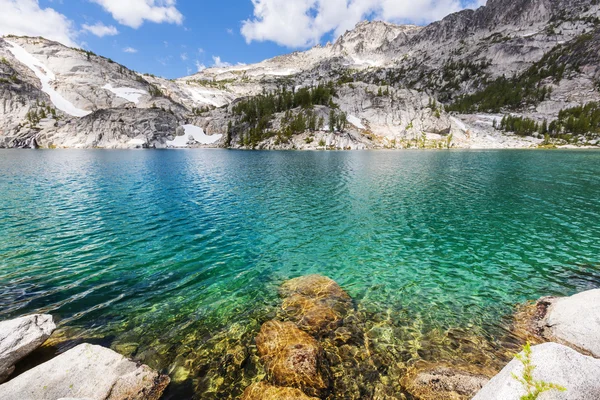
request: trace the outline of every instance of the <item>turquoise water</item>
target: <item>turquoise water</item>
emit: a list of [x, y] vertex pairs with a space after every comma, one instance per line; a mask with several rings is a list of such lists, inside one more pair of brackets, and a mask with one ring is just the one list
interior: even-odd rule
[[442, 357], [454, 335], [480, 337], [492, 346], [507, 334], [506, 321], [516, 304], [546, 295], [568, 295], [600, 285], [600, 151], [312, 152], [255, 152], [201, 150], [193, 151], [0, 151], [0, 320], [38, 311], [56, 315], [63, 340], [95, 340], [167, 372], [174, 378], [171, 398], [235, 393], [256, 371], [249, 369], [234, 377], [215, 360], [235, 346], [249, 343], [261, 324], [276, 314], [279, 304], [277, 288], [285, 279], [315, 272], [334, 278], [354, 298], [358, 309], [371, 318], [373, 333], [387, 323], [383, 340], [394, 349], [411, 343], [413, 351], [397, 351], [398, 359]]

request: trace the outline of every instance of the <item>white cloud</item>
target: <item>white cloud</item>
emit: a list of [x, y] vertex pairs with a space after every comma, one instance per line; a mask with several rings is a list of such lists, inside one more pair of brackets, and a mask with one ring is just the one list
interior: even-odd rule
[[134, 48], [130, 47], [127, 47], [123, 49], [123, 52], [128, 53], [134, 54], [138, 52], [138, 50]]
[[187, 61], [188, 59], [189, 58], [187, 53], [182, 53], [180, 56], [180, 57], [182, 60], [183, 61]]
[[89, 32], [99, 37], [109, 36], [113, 36], [119, 33], [116, 27], [112, 26], [107, 26], [102, 23], [103, 22], [99, 22], [94, 25], [83, 24], [82, 27], [84, 30]]
[[219, 68], [227, 67], [231, 66], [231, 64], [227, 62], [221, 60], [221, 57], [217, 56], [212, 56], [213, 62], [214, 63], [213, 66], [216, 67], [221, 67]]
[[460, 10], [468, 6], [473, 7], [482, 5], [486, 0], [468, 0], [467, 5], [463, 6], [461, 0], [299, 0], [252, 0], [254, 8], [254, 18], [243, 21], [241, 31], [247, 42], [258, 41], [270, 41], [289, 47], [308, 47], [319, 43], [322, 37], [332, 31], [336, 38], [353, 27], [359, 22], [368, 17], [386, 21], [401, 23], [425, 23], [440, 19], [449, 14]]
[[200, 72], [206, 69], [206, 66], [198, 61], [196, 60], [195, 64], [198, 72]]
[[176, 0], [90, 0], [100, 5], [113, 16], [113, 18], [121, 24], [137, 29], [146, 21], [158, 23], [170, 23], [181, 24], [183, 21], [183, 16], [176, 7]]
[[233, 29], [229, 28], [225, 31], [230, 35], [233, 35], [234, 33]]
[[37, 0], [0, 0], [0, 35], [11, 34], [25, 36], [41, 36], [51, 40], [57, 41], [68, 46], [77, 46], [76, 40], [77, 34], [73, 22], [63, 15], [51, 8], [41, 8]]

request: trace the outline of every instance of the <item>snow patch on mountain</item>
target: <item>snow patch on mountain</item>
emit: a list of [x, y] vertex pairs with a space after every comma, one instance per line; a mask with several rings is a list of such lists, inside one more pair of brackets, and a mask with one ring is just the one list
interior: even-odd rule
[[188, 147], [189, 144], [193, 144], [193, 142], [206, 145], [215, 143], [222, 138], [223, 134], [209, 135], [211, 136], [205, 134], [203, 129], [194, 125], [187, 124], [183, 126], [184, 131], [185, 131], [184, 135], [177, 136], [174, 140], [166, 142], [167, 146], [181, 148]]
[[209, 89], [203, 89], [186, 85], [186, 89], [191, 96], [194, 101], [197, 102], [211, 105], [219, 107], [229, 103], [229, 102], [213, 98], [219, 94]]
[[60, 94], [49, 84], [56, 79], [55, 74], [47, 67], [24, 49], [24, 48], [13, 42], [6, 40], [7, 43], [13, 47], [7, 49], [13, 54], [16, 59], [31, 69], [40, 80], [42, 87], [42, 91], [48, 94], [56, 108], [72, 116], [81, 117], [91, 114], [91, 111], [82, 110], [78, 108]]
[[108, 90], [111, 92], [116, 95], [116, 96], [137, 104], [139, 103], [141, 97], [148, 94], [148, 92], [144, 90], [132, 88], [124, 87], [114, 88], [111, 84], [107, 84], [101, 88]]
[[362, 123], [361, 119], [353, 115], [348, 115], [347, 119], [350, 124], [354, 125], [356, 128], [364, 130], [367, 129]]

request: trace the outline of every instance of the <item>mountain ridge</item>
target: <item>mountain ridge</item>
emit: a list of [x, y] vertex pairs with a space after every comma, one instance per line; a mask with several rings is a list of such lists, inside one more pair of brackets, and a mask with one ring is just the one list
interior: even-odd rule
[[[206, 69], [190, 76], [171, 80], [135, 72], [113, 61], [84, 50], [69, 48], [42, 38], [8, 37], [0, 39], [0, 147], [168, 147], [179, 134], [188, 134], [182, 127], [194, 124], [216, 140], [207, 144], [205, 139], [187, 142], [192, 146], [259, 148], [288, 148], [531, 147], [550, 144], [542, 125], [559, 119], [559, 111], [600, 101], [600, 74], [594, 54], [600, 42], [600, 7], [596, 0], [489, 0], [485, 7], [454, 13], [426, 26], [398, 25], [380, 21], [362, 21], [330, 44], [275, 57], [256, 64]], [[250, 98], [260, 102], [280, 101], [282, 87], [293, 93], [319, 87], [330, 87], [333, 94], [330, 104], [298, 104], [269, 106], [269, 121], [248, 121], [248, 114], [234, 115], [234, 107]], [[352, 121], [339, 131], [329, 123], [309, 129], [289, 129], [290, 118], [299, 123], [316, 113], [327, 121], [330, 115]], [[597, 145], [597, 131], [576, 135], [563, 129], [552, 137], [553, 144]], [[497, 129], [503, 117], [514, 114], [535, 128], [517, 136]], [[509, 101], [499, 99], [497, 108], [479, 99], [494, 88], [510, 92], [504, 78], [523, 90], [505, 94], [516, 98]], [[556, 65], [564, 65], [559, 76]]]

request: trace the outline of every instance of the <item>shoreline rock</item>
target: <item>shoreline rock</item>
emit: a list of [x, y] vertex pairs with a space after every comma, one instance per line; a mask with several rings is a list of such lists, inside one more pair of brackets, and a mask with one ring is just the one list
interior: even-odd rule
[[600, 358], [600, 288], [579, 293], [569, 297], [543, 297], [532, 306], [526, 307], [524, 311], [517, 315], [517, 328], [524, 331], [538, 341], [550, 341], [557, 342], [570, 347], [582, 353]]
[[[600, 398], [600, 360], [584, 355], [566, 346], [555, 343], [546, 343], [531, 347], [531, 353], [529, 360], [534, 367], [532, 378], [532, 382], [544, 382], [564, 387], [567, 391], [560, 391], [552, 388], [543, 395], [543, 399], [566, 400], [583, 400]], [[473, 400], [517, 400], [528, 394], [525, 387], [517, 378], [522, 378], [524, 373], [524, 365], [522, 361], [515, 358], [497, 375], [477, 393]], [[521, 357], [525, 357], [525, 353], [521, 353]]]
[[24, 399], [51, 400], [66, 398], [87, 398], [97, 400], [159, 400], [170, 381], [169, 377], [158, 373], [147, 366], [138, 364], [125, 358], [112, 350], [99, 346], [87, 344], [82, 344], [20, 375], [8, 382], [0, 386], [0, 398], [4, 400], [20, 400]]
[[51, 315], [43, 315], [37, 314], [11, 320], [0, 322], [0, 383], [4, 382], [13, 373], [16, 363], [38, 348], [49, 338], [56, 328]]

